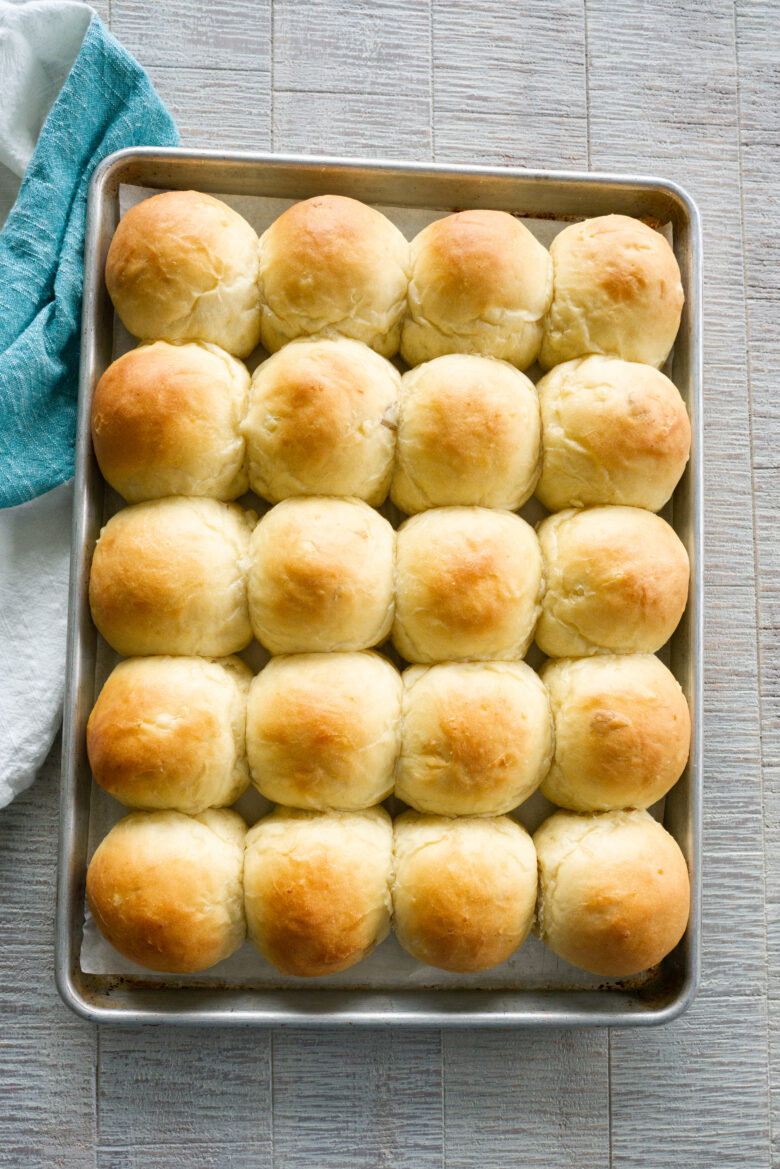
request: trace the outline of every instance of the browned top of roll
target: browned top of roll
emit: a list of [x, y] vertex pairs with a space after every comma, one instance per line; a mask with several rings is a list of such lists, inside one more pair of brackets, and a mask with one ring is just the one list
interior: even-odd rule
[[242, 891], [243, 846], [246, 827], [238, 813], [224, 809], [210, 809], [193, 818], [175, 811], [135, 812], [118, 822], [97, 848], [87, 872], [86, 891], [90, 910], [102, 934], [123, 956], [151, 970], [182, 973], [204, 970], [232, 954], [244, 941], [246, 932]]
[[96, 386], [92, 407], [92, 437], [96, 456], [104, 477], [129, 503], [171, 495], [209, 496], [227, 501], [236, 498], [247, 490], [248, 482], [244, 461], [245, 442], [238, 429], [248, 406], [249, 374], [243, 364], [215, 345], [154, 342], [126, 353], [110, 365]]
[[117, 227], [107, 255], [105, 278], [109, 294], [121, 319], [130, 332], [141, 339], [200, 340], [216, 343], [237, 356], [247, 356], [258, 343], [260, 324], [257, 235], [244, 218], [219, 199], [196, 191], [169, 191], [145, 199], [128, 210]]
[[[473, 209], [460, 212], [433, 222], [418, 235], [413, 243], [416, 277], [418, 267], [423, 267], [425, 277], [436, 276], [436, 282], [426, 289], [425, 304], [435, 319], [461, 325], [521, 306], [529, 295], [529, 265], [517, 265], [518, 253], [525, 252], [537, 259], [541, 268], [546, 274], [545, 250], [518, 219], [503, 211]], [[544, 311], [545, 279], [541, 282], [540, 310]]]
[[566, 227], [553, 241], [551, 248], [554, 272], [554, 295], [547, 318], [539, 359], [543, 369], [586, 354], [603, 353], [660, 367], [668, 356], [678, 330], [684, 298], [679, 267], [674, 252], [663, 235], [636, 218], [614, 214], [589, 219]]
[[254, 491], [274, 503], [290, 496], [313, 495], [356, 496], [378, 507], [386, 497], [392, 470], [401, 377], [393, 366], [367, 346], [347, 338], [292, 341], [254, 371], [249, 412], [243, 429], [248, 443], [250, 481]]
[[558, 365], [537, 384], [543, 424], [543, 466], [535, 494], [551, 512], [574, 506], [605, 504], [640, 506], [657, 512], [669, 499], [684, 470], [690, 451], [691, 429], [684, 401], [671, 381], [650, 365], [595, 355]]
[[538, 535], [545, 562], [547, 585], [535, 640], [544, 653], [552, 657], [575, 657], [604, 652], [655, 652], [670, 638], [683, 613], [688, 597], [689, 565], [686, 550], [671, 526], [658, 516], [638, 507], [606, 506], [581, 510], [566, 510], [550, 516], [539, 525]]
[[396, 353], [408, 279], [408, 244], [398, 228], [380, 212], [355, 199], [336, 195], [322, 195], [296, 203], [283, 212], [260, 238], [261, 289], [263, 302], [262, 336], [264, 346], [273, 353], [288, 341], [300, 335], [341, 334], [363, 341], [386, 357]]
[[560, 811], [545, 821], [533, 836], [539, 861], [540, 887], [537, 915], [539, 936], [562, 958], [594, 974], [626, 978], [658, 964], [682, 938], [688, 920], [690, 899], [689, 878], [684, 858], [674, 838], [645, 811], [611, 811], [586, 816]]
[[505, 359], [525, 369], [535, 359], [541, 337], [541, 321], [549, 305], [552, 288], [552, 268], [549, 253], [517, 218], [503, 211], [476, 209], [459, 212], [428, 224], [411, 243], [412, 266], [406, 318], [402, 338], [402, 355], [413, 366], [447, 352], [479, 353]]
[[484, 818], [426, 816], [407, 811], [394, 822], [396, 869], [393, 887], [395, 927], [399, 942], [419, 961], [454, 972], [486, 970], [507, 959], [526, 937], [530, 929], [537, 886], [536, 859], [533, 844], [525, 829], [507, 817]]
[[303, 497], [281, 501], [263, 517], [252, 535], [249, 589], [250, 614], [255, 635], [272, 653], [287, 653], [363, 649], [379, 643], [388, 633], [392, 619], [394, 533], [388, 521], [361, 500], [320, 497]]
[[247, 558], [254, 515], [236, 505], [203, 498], [173, 497], [136, 504], [117, 512], [103, 528], [93, 556], [89, 589], [90, 606], [96, 627], [114, 649], [125, 656], [163, 653], [222, 657], [244, 648], [251, 641], [247, 596]]
[[87, 724], [87, 749], [94, 778], [106, 790], [127, 807], [146, 809], [173, 809], [195, 815], [209, 807], [229, 806], [247, 788], [249, 780], [245, 741], [246, 703], [252, 671], [238, 658], [211, 660], [195, 657], [133, 657], [118, 664], [104, 684]]
[[319, 813], [280, 807], [252, 827], [247, 838], [245, 877], [247, 919], [250, 938], [264, 956], [283, 973], [310, 977], [336, 973], [362, 960], [389, 931], [389, 885], [392, 855], [392, 824], [383, 808], [372, 808], [364, 811]]
[[533, 530], [521, 518], [509, 512], [475, 507], [451, 507], [428, 510], [403, 523], [398, 533], [396, 571], [396, 618], [392, 635], [397, 650], [409, 661], [425, 662], [472, 659], [507, 659], [523, 657], [531, 638], [542, 587], [541, 557]]
[[540, 674], [550, 696], [555, 723], [555, 752], [552, 767], [541, 788], [543, 794], [556, 805], [580, 811], [595, 811], [615, 808], [648, 807], [663, 796], [681, 775], [688, 757], [691, 728], [688, 707], [678, 682], [658, 658], [648, 653], [548, 661]]

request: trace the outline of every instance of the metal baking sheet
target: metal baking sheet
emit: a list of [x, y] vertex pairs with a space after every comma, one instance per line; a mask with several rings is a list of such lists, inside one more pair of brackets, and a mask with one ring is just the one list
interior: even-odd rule
[[[694, 998], [699, 972], [702, 627], [701, 346], [700, 230], [697, 209], [688, 195], [676, 185], [653, 178], [299, 157], [136, 148], [111, 155], [95, 172], [90, 189], [87, 228], [66, 697], [64, 722], [55, 976], [62, 997], [78, 1014], [107, 1023], [174, 1022], [191, 1024], [484, 1026], [549, 1025], [635, 1025], [665, 1022], [679, 1014]], [[211, 971], [189, 976], [156, 975], [129, 964], [104, 944], [85, 914], [84, 882], [89, 855], [107, 826], [125, 812], [93, 783], [86, 758], [85, 725], [100, 686], [114, 660], [91, 623], [87, 595], [89, 564], [101, 523], [120, 503], [103, 482], [92, 454], [89, 425], [92, 391], [104, 368], [132, 342], [116, 322], [102, 279], [106, 253], [122, 207], [141, 196], [138, 190], [198, 189], [226, 198], [260, 228], [290, 201], [326, 192], [346, 194], [381, 207], [406, 230], [459, 208], [502, 208], [522, 218], [546, 244], [567, 221], [612, 212], [635, 215], [667, 229], [680, 264], [687, 303], [668, 371], [688, 404], [694, 434], [690, 463], [666, 515], [688, 548], [692, 569], [690, 605], [665, 654], [691, 705], [693, 732], [691, 756], [685, 774], [665, 800], [661, 817], [685, 853], [692, 879], [691, 919], [684, 940], [658, 968], [632, 980], [601, 981], [559, 961], [533, 937], [505, 964], [481, 975], [455, 976], [418, 965], [390, 938], [364, 963], [328, 980], [283, 979], [249, 946]], [[539, 796], [520, 808], [518, 818], [533, 828], [546, 812]], [[262, 808], [251, 796], [245, 809], [251, 822]]]

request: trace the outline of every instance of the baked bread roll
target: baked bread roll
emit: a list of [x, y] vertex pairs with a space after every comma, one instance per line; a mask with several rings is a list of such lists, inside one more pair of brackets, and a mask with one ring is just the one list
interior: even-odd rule
[[668, 640], [680, 621], [688, 599], [689, 565], [686, 549], [672, 528], [661, 518], [643, 509], [608, 506], [559, 512], [542, 521], [537, 530], [544, 561], [547, 585], [536, 635], [537, 646], [549, 657], [579, 657], [597, 653], [654, 653]]
[[537, 866], [533, 842], [524, 828], [508, 818], [446, 818], [406, 812], [394, 822], [395, 872], [392, 895], [395, 933], [401, 945], [422, 963], [458, 973], [486, 970], [506, 960], [528, 936], [532, 922], [537, 889]]
[[275, 352], [294, 338], [318, 334], [347, 336], [363, 342], [387, 358], [397, 353], [408, 282], [409, 245], [399, 230], [380, 212], [356, 200], [338, 195], [322, 195], [297, 203], [287, 209], [263, 234], [260, 241], [260, 282], [262, 305], [262, 343], [269, 352]]
[[690, 899], [689, 879], [685, 860], [674, 838], [643, 809], [584, 815], [560, 811], [546, 820], [533, 836], [539, 863], [539, 892], [535, 933], [561, 958], [594, 974], [609, 977], [630, 977], [658, 964], [680, 941], [688, 922]]
[[248, 408], [249, 376], [246, 366], [216, 346], [199, 343], [173, 345], [160, 340], [124, 354], [106, 370], [95, 389], [91, 416], [93, 446], [103, 477], [130, 503], [173, 495], [206, 496], [231, 501], [248, 490], [244, 439], [239, 429]]
[[149, 969], [162, 972], [189, 973], [207, 969], [234, 953], [244, 942], [246, 935], [242, 879], [246, 825], [237, 813], [224, 809], [209, 809], [192, 818], [176, 811], [134, 812], [118, 822], [99, 845], [87, 869], [86, 892], [90, 911], [101, 933], [125, 958]]
[[413, 666], [403, 674], [402, 748], [396, 776], [395, 795], [419, 811], [444, 815], [498, 815], [519, 806], [536, 790], [549, 767], [553, 750], [552, 721], [547, 693], [536, 674], [522, 662], [494, 662]]
[[691, 730], [688, 706], [678, 682], [658, 658], [649, 654], [640, 654], [548, 661], [540, 674], [549, 694], [555, 723], [555, 750], [551, 769], [541, 785], [542, 794], [554, 804], [578, 811], [597, 811], [627, 808], [647, 808], [667, 793], [683, 772], [688, 758]]
[[471, 353], [503, 359], [524, 370], [536, 360], [542, 336], [542, 322], [552, 300], [552, 265], [549, 253], [517, 218], [503, 211], [470, 210], [454, 214], [429, 224], [412, 240], [408, 308], [402, 330], [401, 353], [407, 364], [416, 365], [447, 353]]
[[543, 432], [543, 469], [534, 493], [551, 512], [569, 507], [608, 504], [636, 506], [658, 511], [667, 503], [685, 468], [690, 451], [691, 429], [685, 405], [673, 382], [651, 366], [612, 357], [592, 356], [558, 365], [538, 383]]
[[303, 654], [272, 659], [252, 682], [248, 708], [247, 743], [254, 786], [270, 801], [288, 806], [318, 810], [357, 810], [380, 803], [392, 792], [394, 770], [400, 747], [401, 678], [396, 669], [385, 659], [374, 653], [337, 653], [329, 654]]
[[396, 566], [396, 614], [392, 632], [394, 646], [406, 661], [427, 663], [471, 659], [522, 659], [533, 636], [543, 587], [541, 555], [533, 529], [520, 518], [508, 512], [473, 507], [432, 509], [406, 521], [398, 531]]
[[453, 353], [436, 359], [405, 373], [402, 381], [397, 453], [390, 498], [399, 509], [411, 515], [432, 507], [452, 505], [476, 505], [514, 510], [530, 498], [540, 467], [540, 419], [538, 399], [532, 382], [509, 364], [488, 358]]
[[230, 806], [249, 786], [245, 731], [247, 697], [252, 674], [238, 657], [214, 660], [191, 657], [132, 658], [117, 665], [105, 682], [87, 724], [87, 747], [91, 770], [97, 783], [123, 804], [133, 809], [172, 809], [194, 815], [210, 807]]
[[382, 807], [363, 811], [320, 813], [280, 807], [259, 822], [248, 832], [245, 862], [245, 899], [249, 938], [263, 956], [284, 974], [311, 977], [337, 973], [361, 961], [387, 936], [390, 926], [390, 883], [392, 859], [392, 822]]
[[302, 340], [291, 343], [257, 368], [252, 379], [251, 402], [244, 429], [248, 444], [250, 483], [256, 493], [274, 503], [290, 496], [311, 495], [354, 496], [378, 507], [386, 498], [391, 480], [401, 378], [394, 366], [366, 346], [346, 338]]
[[310, 497], [286, 500], [272, 508], [259, 522], [252, 537], [249, 583], [249, 600], [252, 628], [257, 638], [272, 654], [365, 649], [382, 642], [390, 631], [393, 613], [393, 566], [395, 535], [389, 523], [368, 505], [357, 500]]
[[195, 341], [210, 342], [241, 358], [249, 355], [260, 339], [260, 305], [258, 285], [258, 237], [246, 220], [220, 200], [196, 191], [170, 191], [148, 198], [128, 210], [117, 227], [107, 254], [105, 281], [115, 309], [129, 332], [142, 340]]
[[570, 225], [556, 236], [551, 246], [555, 290], [545, 323], [539, 361], [544, 369], [589, 354], [611, 354], [633, 362], [642, 362], [660, 368], [669, 355], [679, 327], [684, 298], [679, 265], [665, 237], [637, 219], [622, 215], [607, 215]]
[[238, 506], [209, 499], [174, 497], [136, 504], [115, 514], [102, 529], [93, 555], [89, 588], [90, 607], [95, 625], [111, 647], [124, 656], [159, 654], [223, 657], [245, 648], [251, 639], [247, 595], [249, 540], [255, 516]]

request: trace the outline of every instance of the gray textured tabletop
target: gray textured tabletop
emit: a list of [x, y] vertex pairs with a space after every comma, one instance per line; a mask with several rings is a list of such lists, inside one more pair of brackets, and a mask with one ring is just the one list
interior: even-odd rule
[[704, 227], [706, 532], [705, 809], [703, 977], [696, 1005], [679, 1021], [654, 1031], [362, 1032], [95, 1028], [68, 1013], [53, 986], [53, 923], [59, 743], [32, 788], [0, 815], [0, 1004], [0, 1165], [84, 1169], [269, 1167], [551, 1169], [765, 1166], [780, 1162], [776, 1131], [780, 1125], [780, 864], [776, 847], [780, 805], [777, 627], [780, 610], [780, 553], [771, 528], [780, 485], [777, 378], [780, 355], [778, 108], [780, 5], [772, 0], [517, 0], [212, 0], [100, 0], [95, 4], [114, 32], [147, 68], [179, 124], [184, 145], [656, 173], [686, 185], [700, 205]]

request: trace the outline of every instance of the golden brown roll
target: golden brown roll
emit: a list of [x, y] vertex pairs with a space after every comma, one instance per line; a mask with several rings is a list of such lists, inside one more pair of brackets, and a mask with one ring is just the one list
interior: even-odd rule
[[576, 657], [599, 653], [654, 653], [668, 640], [680, 621], [688, 599], [689, 565], [686, 549], [672, 528], [661, 518], [643, 509], [608, 506], [558, 512], [541, 522], [537, 530], [544, 560], [547, 585], [536, 635], [537, 646], [549, 657]]
[[678, 682], [658, 658], [649, 654], [641, 654], [549, 661], [540, 674], [549, 693], [555, 724], [555, 751], [551, 769], [541, 785], [542, 794], [554, 804], [578, 811], [596, 811], [627, 808], [647, 808], [665, 795], [681, 776], [688, 758], [691, 730], [688, 706]]
[[533, 529], [517, 516], [505, 511], [455, 507], [429, 510], [406, 521], [398, 531], [396, 566], [396, 614], [391, 637], [397, 650], [407, 661], [424, 663], [472, 659], [522, 659], [533, 636], [543, 586], [541, 553]]
[[245, 648], [251, 639], [247, 595], [249, 540], [255, 516], [237, 505], [221, 503], [211, 499], [174, 497], [132, 505], [113, 516], [102, 530], [93, 555], [89, 589], [90, 606], [95, 625], [111, 647], [124, 656], [159, 654], [223, 657]]
[[336, 195], [322, 195], [292, 205], [266, 231], [260, 239], [260, 283], [262, 303], [262, 342], [271, 353], [297, 337], [317, 334], [346, 336], [365, 343], [387, 358], [393, 356], [398, 350], [408, 279], [409, 245], [399, 230], [380, 212], [356, 200]]
[[87, 724], [87, 749], [94, 780], [124, 805], [140, 810], [171, 809], [190, 814], [232, 804], [249, 786], [245, 731], [247, 698], [252, 672], [238, 657], [215, 660], [191, 657], [132, 658], [118, 664], [104, 684]]
[[532, 382], [508, 363], [485, 357], [455, 354], [437, 358], [406, 373], [402, 379], [401, 408], [396, 462], [390, 496], [399, 509], [411, 515], [432, 507], [452, 505], [475, 505], [516, 509], [531, 496], [540, 468], [540, 419], [538, 399]]
[[337, 653], [329, 654], [302, 654], [272, 659], [252, 682], [247, 719], [247, 744], [253, 780], [260, 793], [273, 802], [289, 806], [318, 810], [359, 810], [379, 803], [392, 792], [394, 770], [400, 747], [401, 680], [397, 670], [385, 659], [374, 653]]
[[586, 815], [560, 811], [546, 820], [533, 836], [539, 863], [539, 891], [535, 932], [561, 958], [598, 976], [629, 977], [656, 965], [678, 944], [685, 931], [689, 915], [690, 887], [685, 860], [674, 838], [643, 809]]
[[252, 536], [249, 599], [252, 628], [259, 641], [273, 654], [366, 649], [383, 641], [391, 628], [393, 612], [393, 585], [394, 531], [386, 520], [362, 501], [317, 497], [284, 500], [264, 515]]
[[311, 495], [354, 496], [378, 507], [388, 496], [395, 447], [400, 377], [395, 367], [368, 347], [347, 338], [306, 340], [292, 342], [257, 368], [252, 379], [251, 402], [244, 429], [248, 445], [250, 483], [255, 492], [274, 503], [290, 496]]
[[684, 470], [690, 452], [691, 428], [685, 405], [675, 385], [654, 367], [613, 357], [591, 356], [557, 366], [538, 383], [543, 429], [543, 465], [535, 493], [547, 509], [555, 511], [574, 506], [608, 504], [638, 506], [657, 512], [668, 501]]
[[382, 807], [362, 811], [321, 813], [280, 807], [254, 825], [247, 835], [245, 866], [245, 901], [249, 938], [264, 957], [284, 974], [311, 977], [337, 973], [361, 961], [388, 935], [390, 923], [390, 884], [392, 860], [392, 822]]
[[557, 234], [551, 246], [555, 290], [545, 323], [539, 361], [544, 369], [589, 354], [611, 354], [633, 362], [643, 362], [659, 368], [669, 355], [679, 327], [684, 298], [678, 263], [665, 237], [637, 219], [622, 215], [608, 215], [573, 224]]
[[494, 662], [490, 663], [452, 663], [406, 669], [403, 678], [402, 748], [397, 770], [395, 795], [419, 811], [444, 815], [495, 815], [507, 812], [524, 802], [537, 788], [550, 766], [553, 747], [552, 720], [547, 692], [534, 671], [521, 662]]
[[234, 953], [245, 941], [246, 929], [243, 899], [243, 869], [246, 826], [239, 814], [225, 809], [209, 809], [192, 818], [177, 811], [135, 812], [118, 822], [99, 845], [89, 865], [86, 883], [88, 905], [101, 934], [126, 958], [146, 968], [161, 972], [188, 973], [207, 969]]
[[260, 339], [260, 304], [258, 284], [258, 237], [249, 224], [225, 203], [209, 195], [192, 191], [170, 191], [148, 198], [128, 210], [117, 227], [108, 252], [105, 275], [109, 295], [122, 322], [132, 335], [144, 340], [191, 341], [210, 342], [241, 358], [250, 354]]
[[542, 336], [542, 323], [552, 297], [552, 265], [549, 253], [517, 218], [503, 211], [467, 210], [431, 223], [412, 240], [408, 308], [402, 329], [401, 352], [407, 364], [416, 365], [447, 353], [471, 353], [503, 359], [524, 370], [537, 358]]
[[489, 969], [508, 959], [528, 935], [532, 923], [537, 890], [537, 866], [533, 842], [524, 828], [508, 818], [447, 818], [406, 812], [394, 822], [395, 873], [392, 894], [395, 933], [401, 945], [419, 961], [446, 970], [462, 973]]
[[248, 490], [244, 439], [239, 429], [247, 410], [250, 377], [245, 365], [214, 345], [200, 343], [176, 344], [158, 341], [124, 354], [107, 369], [96, 386], [92, 407], [92, 440], [100, 470], [108, 483], [130, 503], [173, 495], [206, 496], [231, 501]]

